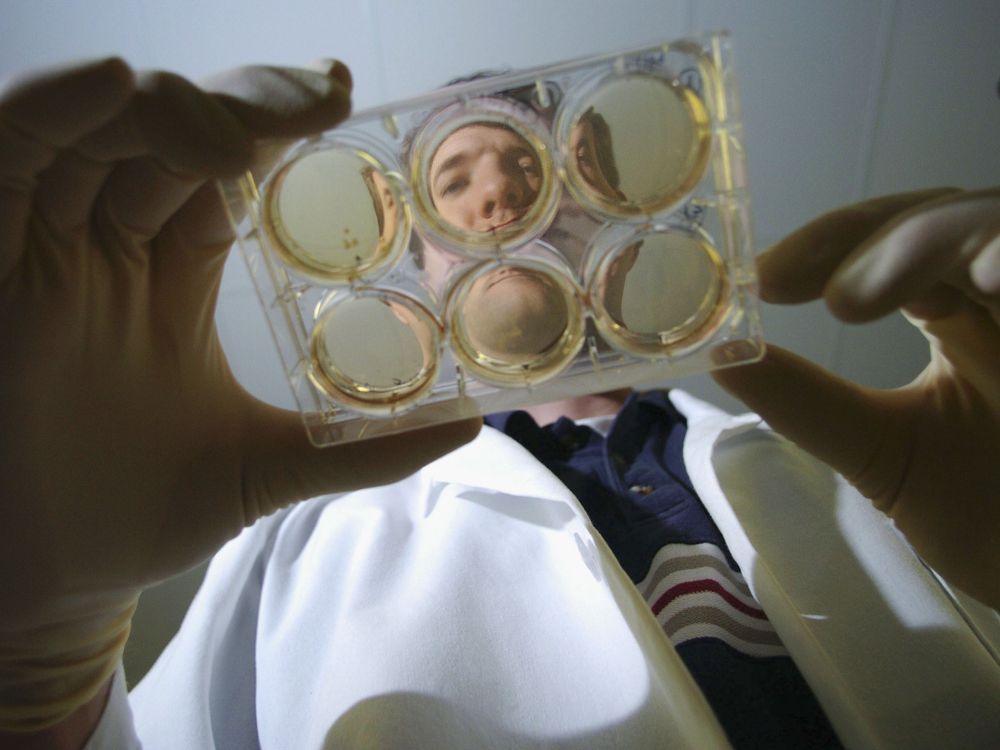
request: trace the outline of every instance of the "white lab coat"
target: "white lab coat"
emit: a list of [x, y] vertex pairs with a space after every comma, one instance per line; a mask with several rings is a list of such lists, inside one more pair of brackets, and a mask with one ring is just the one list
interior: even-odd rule
[[[568, 490], [518, 444], [487, 428], [475, 441], [396, 485], [310, 501], [260, 521], [219, 551], [177, 637], [127, 702], [120, 674], [91, 748], [121, 748], [134, 741], [131, 721], [146, 748], [572, 748], [726, 747], [725, 737], [700, 693], [645, 604]], [[1000, 668], [958, 610], [885, 519], [836, 475], [767, 430], [754, 416], [732, 417], [675, 390], [671, 399], [689, 417], [684, 459], [693, 484], [716, 521], [757, 597], [844, 741], [850, 747], [986, 746], [1000, 737]]]

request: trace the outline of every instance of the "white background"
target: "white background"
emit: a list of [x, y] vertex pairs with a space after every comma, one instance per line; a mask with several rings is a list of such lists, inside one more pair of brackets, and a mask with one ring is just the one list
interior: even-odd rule
[[[945, 184], [972, 188], [1000, 183], [1000, 3], [995, 0], [845, 0], [697, 1], [693, 0], [542, 0], [495, 2], [440, 0], [287, 0], [255, 3], [247, 0], [0, 0], [0, 77], [25, 67], [118, 53], [138, 68], [160, 67], [194, 77], [248, 62], [295, 64], [330, 55], [346, 61], [354, 72], [356, 109], [427, 91], [456, 76], [482, 68], [539, 64], [681, 36], [692, 31], [725, 28], [733, 30], [742, 97], [757, 245], [760, 250], [819, 213], [872, 195]], [[861, 383], [885, 388], [904, 384], [923, 368], [927, 352], [922, 339], [897, 315], [863, 328], [838, 324], [818, 304], [763, 311], [767, 337]], [[289, 404], [287, 390], [249, 279], [235, 254], [227, 268], [218, 314], [219, 329], [235, 370], [250, 390], [270, 401]], [[130, 649], [130, 678], [138, 677], [153, 646], [175, 625], [192, 577], [145, 596]], [[678, 384], [731, 410], [740, 408], [702, 375]]]

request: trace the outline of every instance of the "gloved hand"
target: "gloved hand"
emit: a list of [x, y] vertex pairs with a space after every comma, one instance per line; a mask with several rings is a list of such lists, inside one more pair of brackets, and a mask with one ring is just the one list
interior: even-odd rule
[[868, 322], [899, 308], [926, 337], [931, 351], [928, 367], [910, 385], [884, 392], [851, 383], [775, 346], [759, 364], [716, 372], [716, 380], [767, 420], [773, 427], [840, 472], [892, 519], [923, 558], [951, 582], [993, 607], [1000, 607], [1000, 188], [976, 192], [940, 190], [885, 197], [830, 213], [805, 226], [759, 257], [760, 293], [764, 301], [782, 304], [799, 303], [823, 297], [835, 316], [852, 323]]
[[219, 77], [200, 89], [173, 74], [135, 73], [116, 59], [15, 79], [0, 90], [0, 483], [0, 730], [31, 730], [57, 722], [96, 695], [119, 661], [138, 593], [145, 586], [192, 567], [259, 517], [291, 502], [322, 493], [394, 481], [476, 434], [474, 421], [319, 451], [308, 443], [299, 416], [254, 400], [233, 378], [219, 344], [213, 321], [223, 262], [233, 238], [213, 180], [253, 167], [259, 141], [290, 138], [333, 126], [349, 113], [350, 74], [342, 64], [326, 63], [319, 71], [248, 67]]

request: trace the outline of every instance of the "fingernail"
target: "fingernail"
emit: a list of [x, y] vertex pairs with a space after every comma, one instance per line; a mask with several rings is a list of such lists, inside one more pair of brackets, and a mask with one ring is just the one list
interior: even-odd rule
[[727, 366], [742, 363], [747, 363], [760, 360], [764, 356], [765, 347], [763, 341], [751, 340], [739, 340], [726, 343], [711, 350], [711, 359], [716, 366]]
[[349, 92], [353, 86], [353, 81], [349, 68], [342, 62], [333, 58], [321, 58], [308, 64], [306, 68], [313, 70], [336, 80], [343, 85]]
[[1000, 294], [1000, 233], [982, 248], [970, 266], [970, 275], [977, 288], [989, 295], [995, 295]]

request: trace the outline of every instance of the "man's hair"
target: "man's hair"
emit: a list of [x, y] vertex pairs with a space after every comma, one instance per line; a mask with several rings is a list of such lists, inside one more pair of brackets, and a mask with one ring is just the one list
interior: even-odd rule
[[589, 107], [581, 116], [580, 120], [586, 120], [591, 129], [595, 144], [595, 155], [597, 159], [599, 169], [610, 186], [616, 190], [620, 188], [620, 178], [614, 158], [612, 147], [611, 129], [602, 114], [596, 112], [593, 107]]

